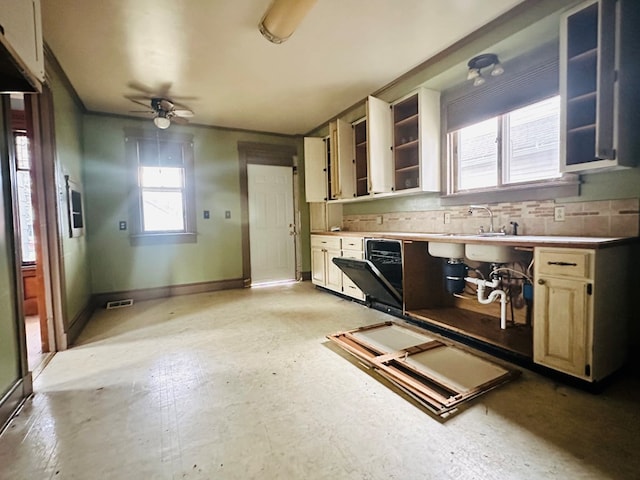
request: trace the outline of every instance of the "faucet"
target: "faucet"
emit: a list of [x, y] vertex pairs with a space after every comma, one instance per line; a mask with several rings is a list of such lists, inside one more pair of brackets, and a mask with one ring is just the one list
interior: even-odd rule
[[478, 205], [470, 205], [468, 212], [471, 216], [473, 210], [479, 209], [486, 210], [488, 213], [490, 218], [489, 233], [494, 233], [493, 218], [493, 212], [487, 207], [482, 206]]

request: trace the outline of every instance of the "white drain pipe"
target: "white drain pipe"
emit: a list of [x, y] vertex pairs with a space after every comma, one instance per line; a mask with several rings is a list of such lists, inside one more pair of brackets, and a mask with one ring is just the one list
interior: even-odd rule
[[[495, 289], [499, 284], [499, 280], [497, 279], [490, 281], [478, 278], [470, 277], [465, 277], [465, 281], [477, 285], [477, 298], [479, 303], [484, 304], [489, 304], [495, 301], [499, 296], [501, 305], [500, 314], [500, 329], [506, 329], [506, 306], [507, 300], [506, 291]], [[484, 291], [486, 287], [493, 288], [488, 297], [484, 299]]]

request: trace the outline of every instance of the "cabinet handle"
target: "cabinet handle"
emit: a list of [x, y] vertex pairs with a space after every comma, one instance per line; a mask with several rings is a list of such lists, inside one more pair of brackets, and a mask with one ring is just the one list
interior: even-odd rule
[[577, 266], [577, 264], [576, 263], [557, 261], [553, 262], [551, 261], [547, 261], [548, 265], [565, 266]]
[[538, 279], [537, 283], [540, 285], [544, 285], [546, 283], [545, 280], [541, 279]]

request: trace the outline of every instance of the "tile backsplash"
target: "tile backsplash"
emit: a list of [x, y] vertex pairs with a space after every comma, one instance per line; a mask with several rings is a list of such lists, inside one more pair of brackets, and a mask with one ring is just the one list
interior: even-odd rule
[[[518, 222], [518, 235], [559, 235], [605, 237], [627, 237], [640, 235], [640, 198], [629, 199], [563, 203], [557, 203], [552, 200], [489, 204], [481, 204], [490, 208], [494, 217], [493, 223], [496, 231], [504, 226], [510, 234], [512, 227], [511, 222]], [[487, 211], [477, 210], [469, 215], [469, 205], [435, 210], [356, 215], [344, 215], [342, 228], [346, 231], [379, 232], [469, 233], [475, 233], [483, 226], [486, 232], [489, 228], [489, 217]], [[556, 220], [556, 207], [564, 207], [564, 221]]]

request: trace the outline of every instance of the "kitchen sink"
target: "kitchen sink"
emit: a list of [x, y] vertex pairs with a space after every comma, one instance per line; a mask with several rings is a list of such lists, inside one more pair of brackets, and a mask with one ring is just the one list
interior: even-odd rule
[[486, 244], [480, 243], [482, 244], [465, 244], [464, 252], [466, 257], [471, 260], [490, 263], [511, 263], [517, 260], [519, 256], [516, 250], [512, 247], [500, 245]]
[[428, 242], [428, 250], [429, 254], [436, 257], [449, 258], [463, 258], [465, 255], [465, 244], [461, 243], [435, 242]]

